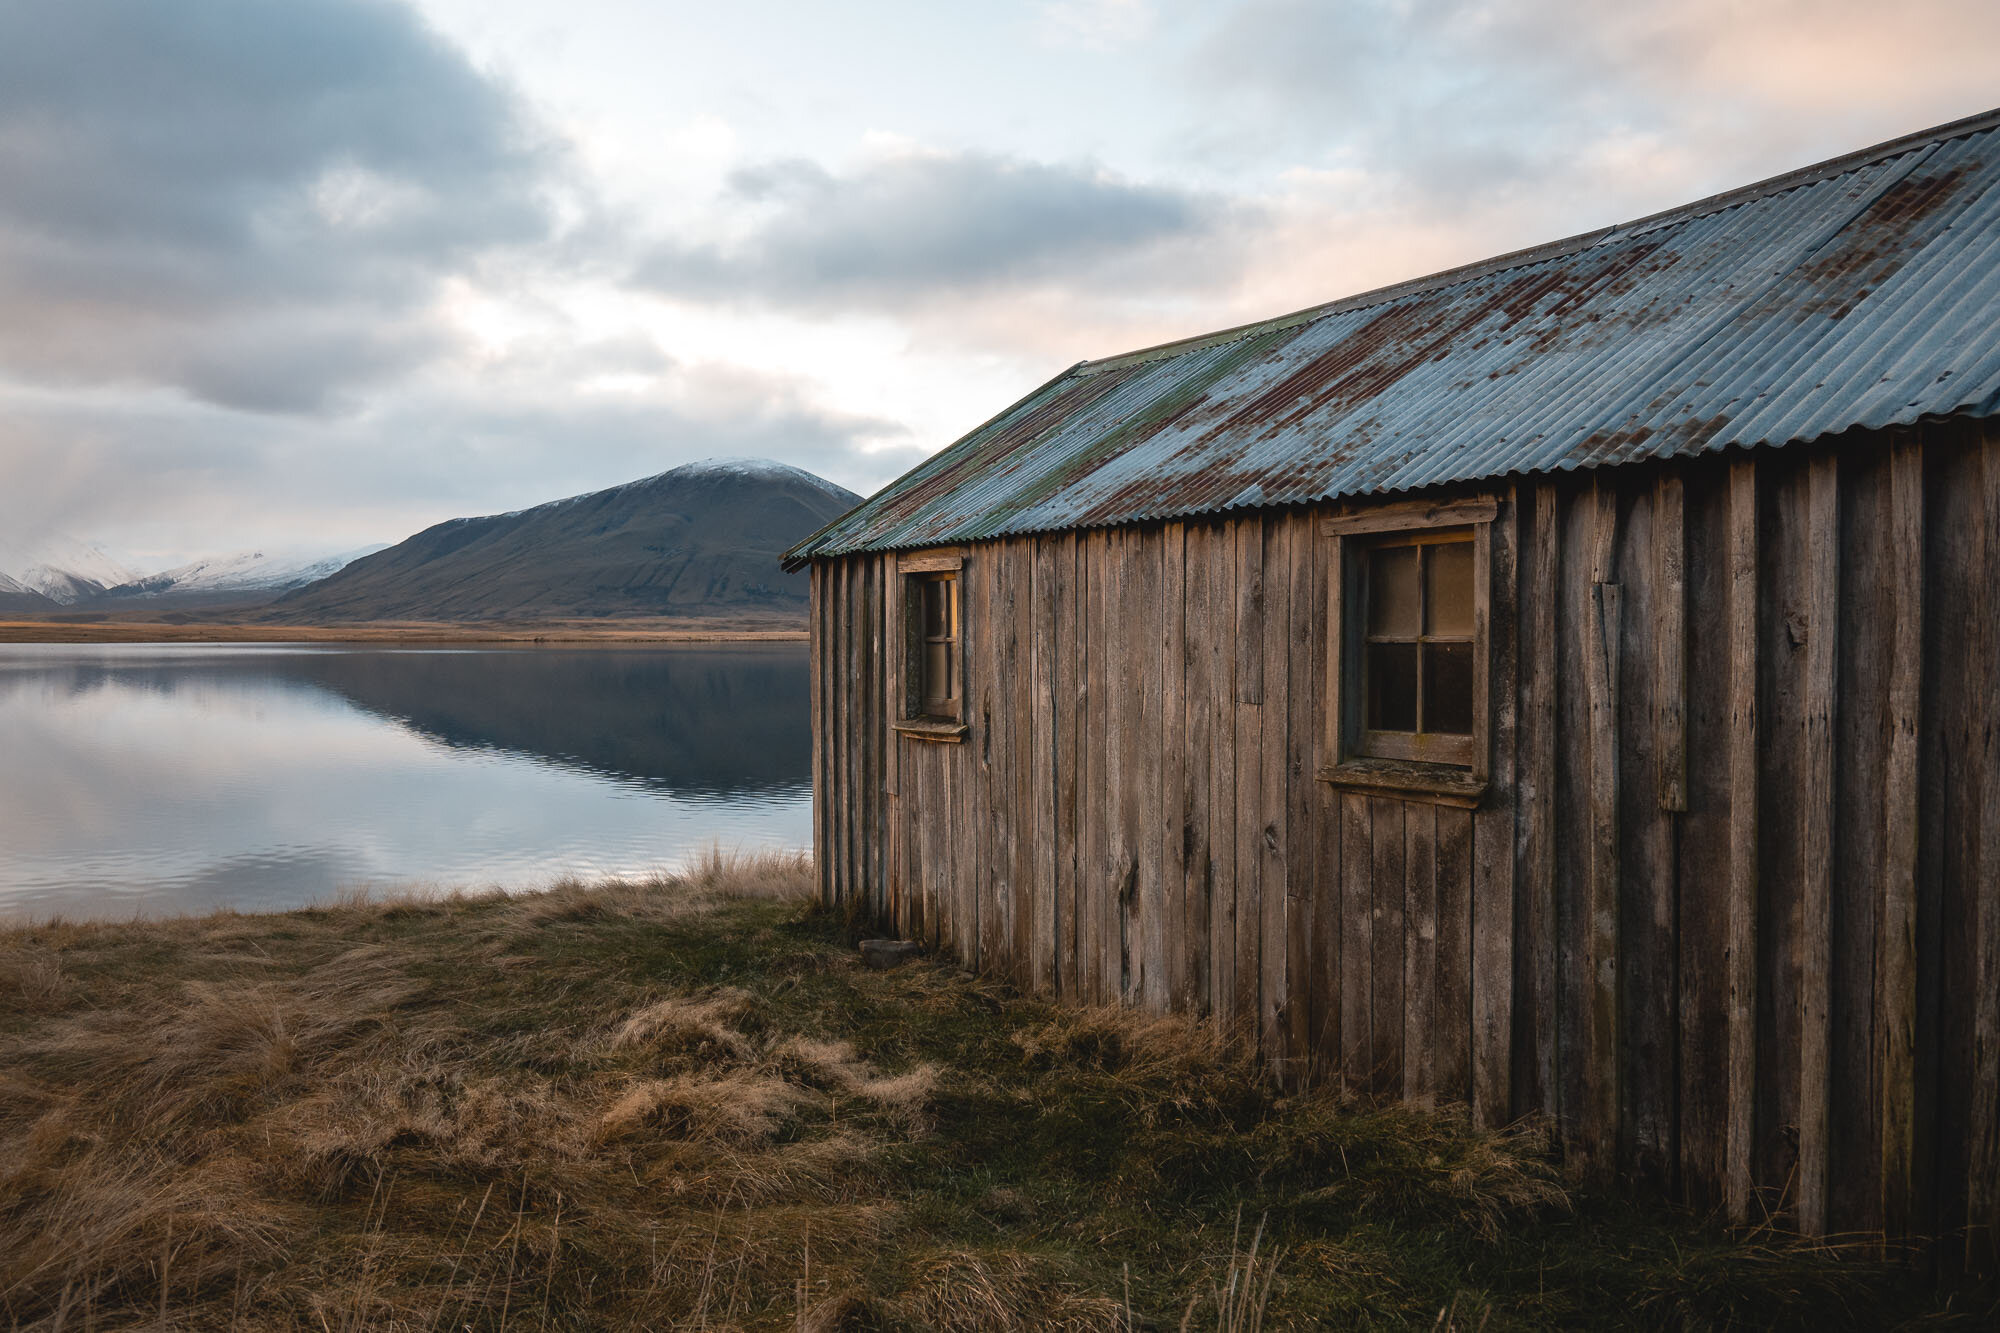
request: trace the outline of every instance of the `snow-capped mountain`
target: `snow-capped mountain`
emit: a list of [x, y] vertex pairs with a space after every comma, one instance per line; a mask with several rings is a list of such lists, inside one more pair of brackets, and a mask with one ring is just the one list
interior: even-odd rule
[[109, 590], [112, 595], [122, 597], [150, 597], [168, 593], [284, 592], [327, 577], [357, 559], [386, 548], [380, 543], [330, 555], [309, 556], [292, 553], [252, 550], [202, 559], [137, 579]]
[[137, 572], [107, 555], [100, 546], [53, 534], [29, 546], [0, 543], [0, 592], [38, 594], [60, 605], [72, 605], [139, 577]]

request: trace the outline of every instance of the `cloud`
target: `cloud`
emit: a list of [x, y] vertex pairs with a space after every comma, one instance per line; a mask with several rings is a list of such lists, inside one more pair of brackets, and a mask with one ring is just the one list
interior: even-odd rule
[[[560, 352], [544, 365], [513, 359], [472, 380], [429, 377], [358, 413], [333, 419], [299, 415], [264, 417], [216, 407], [158, 390], [77, 395], [0, 389], [0, 526], [24, 549], [55, 533], [105, 541], [124, 560], [151, 569], [246, 546], [332, 550], [400, 538], [445, 518], [501, 512], [630, 481], [706, 456], [743, 455], [777, 458], [866, 492], [921, 460], [907, 427], [889, 418], [826, 407], [808, 383], [728, 365], [671, 363], [636, 340], [607, 340]], [[567, 393], [548, 377], [607, 373], [643, 386], [598, 394]]]
[[438, 354], [446, 337], [430, 311], [439, 278], [472, 267], [497, 250], [545, 241], [554, 229], [551, 193], [561, 185], [562, 154], [508, 89], [482, 74], [403, 6], [375, 0], [69, 0], [65, 4], [0, 6], [0, 299], [10, 316], [0, 330], [0, 360], [15, 376], [48, 382], [162, 384], [217, 404], [263, 411], [324, 411], [356, 387], [396, 375]]
[[771, 305], [813, 309], [899, 309], [1002, 288], [1061, 286], [1104, 291], [1158, 280], [1157, 262], [1166, 251], [1187, 257], [1182, 282], [1213, 277], [1214, 265], [1196, 252], [1231, 221], [1232, 209], [1224, 200], [1199, 192], [1126, 180], [1094, 166], [1036, 162], [978, 152], [907, 152], [838, 174], [808, 160], [790, 159], [741, 168], [730, 177], [728, 206], [744, 220], [738, 236], [724, 243], [662, 243], [638, 266], [637, 282], [675, 296], [712, 301], [752, 300]]
[[1747, 7], [1733, 0], [1640, 0], [1610, 7], [1592, 0], [1545, 0], [1498, 6], [1482, 0], [1362, 0], [1330, 6], [1306, 0], [1253, 0], [1230, 10], [1186, 56], [1181, 73], [1222, 116], [1199, 133], [1211, 158], [1241, 151], [1246, 144], [1282, 144], [1302, 165], [1358, 167], [1424, 210], [1474, 207], [1531, 193], [1588, 195], [1615, 214], [1635, 203], [1654, 208], [1973, 111], [1991, 102], [1991, 52], [2000, 37], [2000, 9], [1979, 0], [1916, 0], [1895, 7], [1857, 0], [1774, 0]]

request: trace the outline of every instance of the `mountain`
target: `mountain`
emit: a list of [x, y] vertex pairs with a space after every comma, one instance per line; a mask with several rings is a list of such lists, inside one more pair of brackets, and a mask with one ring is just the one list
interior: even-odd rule
[[47, 612], [58, 609], [58, 604], [43, 594], [4, 574], [0, 574], [0, 614]]
[[779, 553], [858, 503], [861, 497], [803, 470], [767, 460], [711, 459], [613, 488], [501, 515], [458, 519], [439, 524], [277, 600], [269, 617], [294, 624], [366, 620], [481, 620], [765, 613], [788, 620], [803, 616], [808, 597], [806, 576], [780, 572]]
[[387, 548], [379, 543], [334, 555], [305, 556], [253, 550], [199, 560], [107, 589], [106, 596], [122, 599], [141, 599], [219, 594], [274, 595], [326, 578], [359, 558]]
[[[0, 596], [12, 601], [26, 594], [36, 595], [58, 606], [67, 606], [96, 597], [108, 589], [139, 577], [136, 572], [116, 561], [95, 545], [53, 534], [30, 547], [0, 545]], [[8, 609], [50, 609], [23, 604]]]

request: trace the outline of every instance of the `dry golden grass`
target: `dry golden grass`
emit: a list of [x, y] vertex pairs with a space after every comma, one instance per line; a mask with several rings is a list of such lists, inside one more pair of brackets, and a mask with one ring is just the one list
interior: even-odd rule
[[1046, 1329], [1545, 1326], [1864, 1325], [1890, 1311], [1933, 1312], [1878, 1270], [1761, 1240], [1746, 1248], [1689, 1218], [1577, 1201], [1535, 1132], [1476, 1133], [1459, 1117], [1272, 1090], [1254, 1058], [1201, 1025], [1113, 1010], [1063, 1010], [927, 959], [884, 974], [859, 967], [845, 922], [805, 904], [814, 880], [806, 857], [712, 855], [657, 881], [554, 885], [546, 894], [350, 900], [297, 913], [94, 924], [54, 922], [0, 931], [0, 1326], [40, 1332], [89, 1329]]

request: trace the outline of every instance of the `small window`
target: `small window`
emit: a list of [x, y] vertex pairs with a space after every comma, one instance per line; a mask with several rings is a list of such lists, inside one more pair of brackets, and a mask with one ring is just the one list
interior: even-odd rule
[[1469, 742], [1473, 731], [1474, 674], [1473, 549], [1469, 530], [1432, 534], [1402, 534], [1377, 540], [1355, 552], [1366, 573], [1361, 581], [1364, 649], [1360, 665], [1363, 728], [1356, 751], [1393, 758], [1429, 757], [1461, 763], [1454, 740]]
[[893, 724], [897, 730], [920, 739], [956, 741], [965, 736], [965, 662], [962, 597], [964, 561], [956, 552], [936, 551], [901, 556], [898, 566], [904, 650], [901, 659], [899, 717]]
[[920, 621], [921, 641], [917, 716], [956, 721], [960, 715], [961, 684], [958, 650], [959, 628], [959, 584], [956, 572], [923, 574], [915, 579]]
[[1347, 786], [1426, 792], [1461, 803], [1477, 799], [1486, 779], [1487, 589], [1481, 586], [1494, 503], [1476, 502], [1365, 511], [1325, 522], [1334, 579], [1334, 624], [1329, 625], [1329, 750], [1321, 777]]

